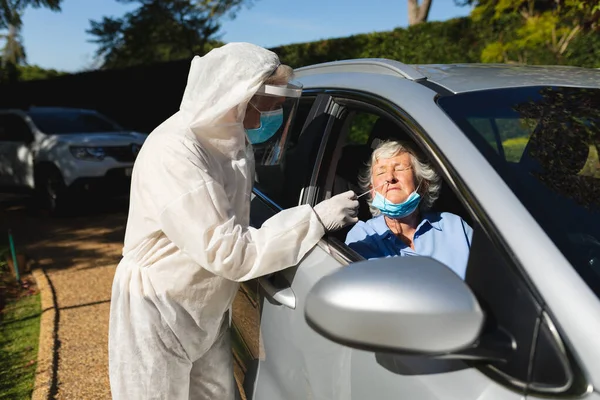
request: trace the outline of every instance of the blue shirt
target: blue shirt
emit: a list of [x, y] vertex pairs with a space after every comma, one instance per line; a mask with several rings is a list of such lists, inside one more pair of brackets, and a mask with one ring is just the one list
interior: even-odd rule
[[346, 238], [346, 244], [355, 251], [367, 259], [398, 256], [429, 256], [446, 265], [464, 279], [467, 265], [473, 230], [462, 218], [454, 214], [446, 212], [442, 213], [425, 213], [423, 219], [416, 229], [413, 240], [415, 250], [413, 250], [395, 235], [387, 226], [383, 214], [365, 222], [359, 221], [349, 232]]

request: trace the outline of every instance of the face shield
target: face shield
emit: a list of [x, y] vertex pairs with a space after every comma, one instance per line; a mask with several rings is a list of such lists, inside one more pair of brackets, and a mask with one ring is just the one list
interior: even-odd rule
[[252, 145], [256, 167], [281, 165], [284, 158], [286, 146], [302, 90], [301, 83], [289, 83], [285, 85], [262, 85], [247, 105], [245, 122], [247, 138]]

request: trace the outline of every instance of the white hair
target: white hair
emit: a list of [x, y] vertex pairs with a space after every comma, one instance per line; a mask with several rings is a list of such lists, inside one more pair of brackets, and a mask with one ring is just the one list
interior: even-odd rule
[[[363, 169], [359, 175], [359, 183], [363, 191], [369, 191], [373, 188], [372, 173], [372, 167], [379, 159], [388, 159], [404, 153], [409, 153], [413, 173], [413, 177], [418, 187], [418, 192], [422, 199], [419, 206], [420, 211], [425, 211], [431, 208], [434, 202], [438, 199], [441, 186], [441, 180], [439, 176], [428, 162], [420, 161], [414, 149], [405, 142], [393, 141], [382, 141], [377, 146], [372, 153], [371, 158], [366, 164], [366, 168]], [[372, 215], [376, 216], [380, 214], [380, 210], [372, 206], [373, 197], [370, 192], [366, 197]]]
[[264, 84], [273, 85], [282, 85], [286, 84], [293, 78], [294, 74], [293, 69], [289, 66], [284, 64], [280, 64], [273, 72], [264, 82]]

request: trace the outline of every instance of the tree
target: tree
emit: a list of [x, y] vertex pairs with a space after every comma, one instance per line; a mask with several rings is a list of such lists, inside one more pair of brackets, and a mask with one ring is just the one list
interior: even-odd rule
[[19, 66], [19, 74], [20, 72], [19, 80], [23, 81], [34, 80], [41, 80], [48, 79], [60, 76], [68, 75], [68, 72], [62, 72], [52, 69], [45, 69], [35, 65], [29, 65], [25, 66]]
[[193, 55], [205, 53], [217, 39], [216, 35], [220, 27], [217, 19], [228, 14], [232, 16], [244, 4], [249, 4], [249, 0], [116, 0], [122, 3], [139, 3], [140, 7], [120, 18], [105, 17], [100, 21], [90, 21], [91, 28], [86, 32], [96, 37], [90, 41], [99, 44], [95, 57], [100, 59], [102, 68], [117, 68], [193, 57]]
[[518, 18], [522, 21], [513, 36], [489, 44], [482, 52], [482, 62], [527, 62], [527, 53], [543, 48], [547, 49], [554, 58], [554, 62], [559, 63], [574, 38], [581, 32], [599, 31], [600, 3], [596, 0], [455, 0], [457, 4], [466, 5], [476, 5], [471, 16], [476, 21], [484, 20], [493, 23], [498, 23], [507, 18]]
[[60, 4], [62, 0], [0, 0], [0, 29], [6, 30], [6, 33], [0, 34], [0, 38], [4, 39], [4, 45], [2, 49], [2, 60], [0, 74], [0, 82], [12, 82], [18, 80], [19, 76], [19, 66], [26, 63], [26, 55], [22, 40], [20, 33], [22, 26], [22, 16], [25, 9], [30, 6], [35, 8], [46, 7], [54, 11], [60, 11]]
[[29, 7], [38, 8], [43, 7], [51, 9], [53, 11], [60, 11], [60, 5], [63, 0], [0, 0], [0, 28], [8, 28], [9, 24], [20, 28], [22, 25], [21, 17], [24, 10]]
[[0, 72], [0, 82], [14, 82], [18, 80], [20, 75], [18, 66], [25, 62], [26, 56], [19, 30], [16, 26], [9, 24], [8, 33], [0, 36], [5, 40], [5, 44], [2, 50], [2, 68]]
[[207, 10], [209, 10], [209, 13], [212, 18], [218, 18], [227, 15], [231, 18], [234, 18], [238, 11], [244, 6], [250, 6], [253, 4], [253, 0], [197, 0], [198, 5]]
[[432, 2], [432, 0], [422, 0], [420, 5], [418, 0], [408, 0], [408, 17], [410, 26], [418, 24], [427, 21]]

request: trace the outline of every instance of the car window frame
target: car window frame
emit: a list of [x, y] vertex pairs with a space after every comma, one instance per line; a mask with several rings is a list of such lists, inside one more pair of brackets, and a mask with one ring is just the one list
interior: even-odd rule
[[[467, 139], [477, 148], [507, 187], [515, 196], [527, 212], [544, 232], [560, 254], [564, 257], [569, 266], [595, 295], [600, 300], [598, 292], [600, 282], [595, 274], [592, 279], [583, 275], [587, 272], [587, 268], [573, 262], [567, 254], [575, 252], [564, 244], [564, 238], [559, 235], [551, 235], [552, 230], [548, 228], [547, 222], [553, 219], [546, 214], [536, 214], [537, 203], [530, 203], [525, 200], [535, 197], [523, 193], [527, 185], [523, 177], [534, 177], [529, 173], [512, 173], [511, 168], [511, 163], [518, 168], [523, 161], [513, 161], [497, 156], [490, 146], [486, 146], [485, 136], [477, 129], [470, 124], [466, 118], [458, 119], [444, 102], [448, 102], [456, 108], [459, 104], [462, 110], [470, 110], [466, 104], [458, 103], [462, 100], [453, 99], [449, 96], [440, 96], [436, 99], [436, 103], [445, 114], [464, 132]], [[551, 89], [560, 91], [565, 90], [591, 90], [600, 93], [600, 88], [571, 87], [562, 85], [537, 85], [507, 88], [489, 89], [492, 93], [504, 92], [510, 95], [524, 91]], [[471, 96], [484, 96], [489, 94], [483, 92], [459, 93], [457, 97], [465, 98], [472, 102]], [[530, 144], [530, 138], [534, 133], [533, 129], [520, 157], [524, 157]], [[545, 188], [551, 195], [564, 196], [550, 188]], [[599, 143], [588, 143], [596, 146], [596, 151], [600, 151]], [[543, 185], [542, 181], [536, 178], [533, 183]]]
[[[466, 200], [474, 198], [460, 179], [452, 179], [453, 176], [459, 178], [458, 174], [445, 159], [439, 150], [435, 151], [431, 140], [415, 120], [398, 105], [370, 93], [346, 89], [319, 89], [324, 93], [331, 95], [334, 101], [340, 105], [336, 118], [342, 118], [347, 106], [351, 105], [365, 112], [369, 112], [395, 121], [405, 132], [423, 153], [427, 155], [436, 166], [452, 190], [459, 199], [474, 223], [481, 223], [475, 210], [482, 207], [473, 207], [472, 203]], [[324, 239], [327, 244], [337, 251], [339, 257], [356, 262], [365, 259], [336, 238], [326, 234]], [[325, 178], [316, 176], [311, 180], [311, 184], [318, 184], [319, 179], [323, 182], [332, 181], [330, 175], [335, 175], [335, 168], [330, 168]], [[313, 206], [319, 201], [325, 199], [314, 196], [306, 200]], [[325, 140], [320, 144], [324, 150], [327, 145]], [[327, 192], [327, 188], [319, 190], [315, 190], [315, 194], [321, 191]], [[335, 146], [337, 147], [338, 141], [344, 139], [337, 137]], [[339, 126], [345, 121], [338, 121]]]

